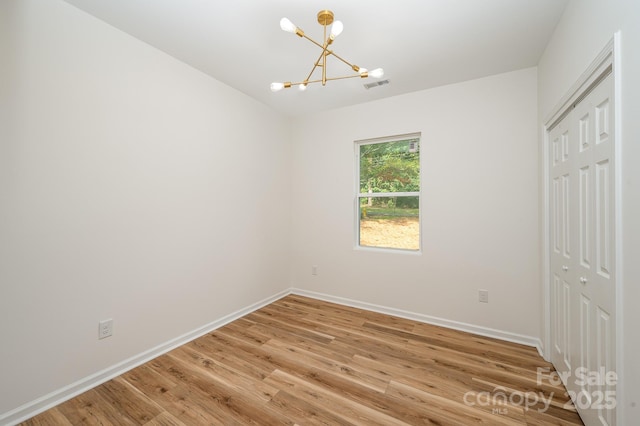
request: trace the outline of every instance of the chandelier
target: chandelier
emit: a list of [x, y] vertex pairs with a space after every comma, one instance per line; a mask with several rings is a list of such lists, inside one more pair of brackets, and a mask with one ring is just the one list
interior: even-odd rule
[[[317, 15], [318, 23], [324, 27], [323, 42], [319, 43], [307, 36], [304, 31], [297, 27], [288, 18], [282, 18], [280, 22], [281, 29], [287, 32], [293, 33], [308, 40], [322, 49], [322, 51], [306, 78], [299, 82], [277, 82], [271, 83], [270, 89], [274, 92], [297, 85], [300, 91], [306, 90], [308, 84], [321, 82], [324, 87], [328, 81], [352, 78], [368, 78], [366, 77], [381, 78], [384, 74], [383, 68], [379, 68], [369, 71], [356, 65], [352, 64], [329, 49], [335, 38], [339, 36], [343, 30], [343, 25], [341, 21], [334, 21], [334, 15], [332, 11], [328, 10], [321, 10]], [[327, 77], [327, 56], [333, 56], [347, 65], [356, 73], [340, 77]], [[317, 68], [322, 68], [322, 74], [320, 79], [310, 80]], [[331, 25], [330, 33], [327, 37], [327, 27]]]

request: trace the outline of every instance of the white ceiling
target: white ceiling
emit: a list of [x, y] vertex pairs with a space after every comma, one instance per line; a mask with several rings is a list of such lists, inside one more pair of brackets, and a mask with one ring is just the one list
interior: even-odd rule
[[[65, 0], [77, 7], [289, 116], [295, 116], [350, 105], [537, 65], [568, 0], [401, 0], [382, 2], [358, 0], [121, 0]], [[391, 84], [367, 90], [362, 85], [374, 80], [358, 78], [328, 82], [326, 88], [316, 83], [303, 93], [294, 88], [272, 94], [268, 86], [274, 81], [300, 81], [306, 77], [320, 52], [319, 48], [308, 41], [280, 29], [279, 20], [286, 16], [316, 41], [322, 40], [322, 28], [316, 21], [317, 11], [330, 8], [344, 25], [344, 31], [332, 46], [334, 51], [348, 61], [370, 70], [382, 66]], [[347, 66], [333, 58], [327, 65], [327, 76], [342, 76], [352, 73]]]

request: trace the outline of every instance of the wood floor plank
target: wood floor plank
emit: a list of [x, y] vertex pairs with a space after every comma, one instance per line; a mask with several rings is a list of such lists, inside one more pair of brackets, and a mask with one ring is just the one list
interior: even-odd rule
[[371, 371], [385, 371], [390, 378], [389, 381], [393, 380], [408, 384], [416, 388], [424, 390], [432, 394], [458, 401], [463, 401], [464, 394], [470, 391], [474, 391], [472, 378], [458, 372], [442, 370], [431, 370], [427, 369], [420, 371], [414, 369], [409, 370], [402, 366], [395, 366], [381, 360], [374, 360], [367, 358], [358, 356], [354, 358], [354, 364], [362, 368], [367, 368]]
[[383, 412], [372, 409], [365, 405], [360, 404], [344, 396], [343, 390], [328, 389], [313, 382], [279, 370], [277, 370], [264, 380], [282, 388], [302, 399], [313, 404], [331, 410], [337, 415], [347, 420], [351, 423], [365, 426], [370, 425], [406, 425], [408, 424]]
[[355, 423], [350, 422], [336, 413], [335, 407], [325, 408], [313, 403], [307, 401], [304, 397], [296, 396], [284, 390], [280, 390], [268, 404], [278, 411], [286, 412], [288, 417], [300, 425], [354, 425]]
[[123, 374], [121, 377], [153, 400], [155, 395], [160, 396], [177, 386], [177, 382], [170, 380], [167, 376], [157, 372], [151, 368], [151, 364], [147, 363], [133, 369]]
[[108, 381], [95, 389], [97, 393], [121, 415], [129, 420], [134, 424], [143, 424], [147, 423], [160, 414], [162, 411], [152, 400], [134, 387], [130, 385], [121, 377], [116, 378]]
[[420, 323], [415, 323], [414, 327], [411, 331], [415, 334], [435, 338], [445, 339], [450, 341], [465, 342], [468, 344], [473, 344], [480, 347], [492, 347], [501, 350], [506, 350], [511, 353], [515, 354], [519, 354], [530, 359], [534, 362], [539, 362], [540, 358], [537, 349], [533, 347], [514, 343], [484, 336], [472, 334], [463, 331], [441, 327], [432, 324]]
[[[25, 425], [212, 425], [376, 425], [459, 425], [478, 424], [512, 426], [519, 425], [578, 425], [582, 424], [563, 387], [548, 379], [553, 367], [540, 357], [535, 348], [297, 295], [289, 295], [203, 336], [28, 420]], [[521, 402], [524, 395], [545, 398], [528, 407]], [[541, 379], [539, 368], [545, 369]]]
[[334, 345], [319, 345], [315, 342], [311, 340], [302, 338], [296, 335], [290, 334], [276, 328], [262, 324], [256, 324], [253, 328], [261, 333], [270, 336], [271, 340], [286, 343], [299, 348], [319, 353], [323, 353], [337, 361], [343, 362], [347, 362], [354, 356], [354, 351], [350, 348], [346, 348], [346, 350], [341, 352], [334, 349]]
[[415, 342], [421, 344], [433, 346], [443, 349], [475, 355], [487, 360], [499, 363], [526, 367], [530, 366], [530, 362], [518, 354], [491, 349], [475, 345], [471, 345], [467, 342], [456, 342], [455, 340], [438, 338], [431, 336], [425, 336], [384, 326], [384, 325], [367, 322], [362, 327], [368, 329], [373, 329], [379, 332], [393, 335], [400, 338], [405, 339], [409, 342]]
[[301, 319], [293, 324], [285, 318], [277, 318], [269, 313], [260, 311], [256, 311], [248, 315], [262, 324], [266, 324], [280, 329], [301, 337], [316, 341], [319, 343], [328, 343], [333, 340], [334, 336], [311, 329], [300, 324], [305, 320]]
[[270, 340], [270, 337], [260, 332], [254, 328], [255, 323], [247, 321], [245, 324], [236, 323], [234, 322], [226, 325], [217, 331], [234, 335], [235, 337], [243, 340], [248, 343], [253, 344], [258, 346], [263, 344]]
[[70, 423], [76, 425], [80, 424], [113, 425], [117, 424], [126, 425], [133, 425], [137, 424], [110, 405], [109, 402], [103, 399], [98, 391], [99, 386], [80, 395], [63, 404], [58, 407], [59, 411], [67, 418]]
[[185, 384], [180, 384], [160, 397], [156, 397], [155, 401], [162, 404], [165, 409], [171, 416], [188, 425], [225, 425], [226, 417], [216, 410], [214, 404], [211, 403], [209, 395], [196, 387]]
[[523, 413], [520, 420], [498, 414], [493, 414], [477, 408], [473, 406], [466, 405], [463, 400], [457, 401], [447, 398], [441, 397], [414, 387], [396, 381], [392, 381], [387, 392], [388, 395], [396, 397], [400, 401], [408, 401], [409, 404], [424, 408], [426, 415], [430, 416], [431, 422], [438, 424], [479, 424], [501, 426], [521, 426], [525, 424], [525, 418]]
[[267, 385], [262, 381], [257, 381], [242, 372], [214, 358], [210, 358], [186, 346], [177, 349], [171, 352], [170, 356], [177, 357], [182, 361], [186, 363], [190, 363], [194, 368], [198, 368], [199, 372], [210, 377], [219, 382], [260, 401], [268, 402], [278, 390]]
[[179, 357], [170, 354], [162, 356], [159, 367], [169, 374], [175, 377], [185, 385], [189, 385], [190, 389], [196, 389], [204, 396], [204, 400], [210, 408], [210, 412], [222, 419], [224, 423], [234, 422], [240, 424], [294, 424], [282, 414], [268, 409], [265, 404], [251, 395], [229, 385], [221, 380], [200, 374], [198, 367], [193, 365]]
[[73, 424], [59, 411], [57, 407], [55, 407], [27, 420], [22, 424], [32, 426], [48, 426], [52, 425], [67, 426], [73, 426]]
[[169, 412], [164, 411], [147, 423], [145, 423], [145, 426], [186, 426], [185, 424], [173, 416]]

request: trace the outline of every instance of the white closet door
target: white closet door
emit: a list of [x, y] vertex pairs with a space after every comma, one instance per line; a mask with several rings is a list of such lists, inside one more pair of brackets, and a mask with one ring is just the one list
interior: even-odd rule
[[571, 164], [577, 150], [569, 124], [570, 116], [566, 116], [550, 133], [551, 171], [550, 181], [551, 207], [550, 215], [551, 219], [551, 292], [552, 336], [552, 361], [556, 369], [563, 377], [572, 371], [571, 342], [572, 336], [571, 328], [572, 299], [574, 290], [575, 273], [572, 263], [572, 249], [571, 244], [572, 226], [572, 208], [571, 197], [575, 182], [575, 178], [571, 172]]
[[615, 425], [615, 358], [615, 311], [614, 170], [614, 140], [613, 79], [610, 74], [582, 100], [574, 108], [550, 133], [551, 155], [550, 175], [551, 189], [551, 256], [552, 362], [560, 374], [566, 374], [566, 385], [582, 418], [586, 425]]

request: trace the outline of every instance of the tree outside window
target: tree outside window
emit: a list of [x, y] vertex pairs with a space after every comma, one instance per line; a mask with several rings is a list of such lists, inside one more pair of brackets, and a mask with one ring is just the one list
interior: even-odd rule
[[420, 147], [419, 133], [388, 139], [356, 142], [358, 177], [357, 211], [358, 217], [358, 246], [408, 250], [420, 250], [420, 223], [419, 219], [420, 199]]

